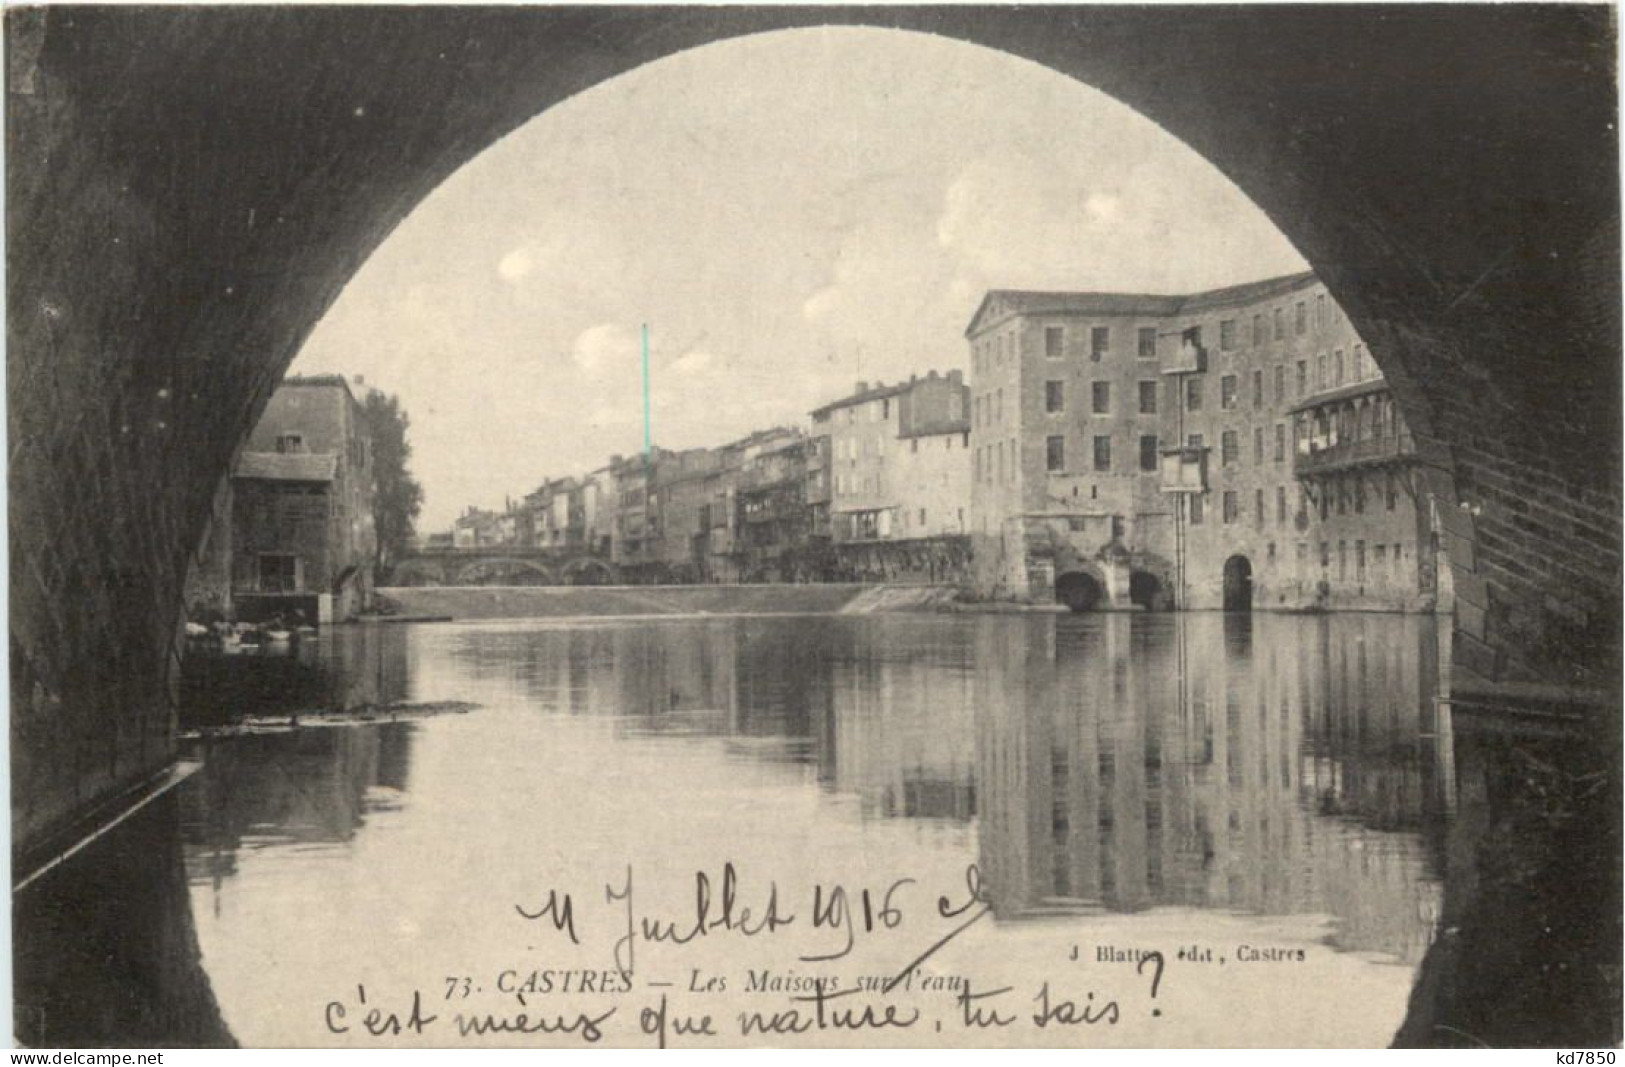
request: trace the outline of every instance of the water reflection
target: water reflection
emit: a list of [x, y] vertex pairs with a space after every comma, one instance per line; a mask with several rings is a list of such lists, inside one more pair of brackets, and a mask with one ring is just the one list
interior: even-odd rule
[[192, 882], [207, 881], [216, 889], [236, 871], [239, 851], [291, 845], [309, 851], [349, 842], [373, 812], [398, 810], [409, 779], [412, 723], [398, 722], [351, 728], [309, 728], [289, 734], [250, 735], [202, 746], [197, 752], [205, 761], [205, 770], [196, 782], [181, 791], [181, 821], [189, 847], [186, 868]]
[[236, 722], [247, 716], [274, 716], [313, 713], [353, 713], [401, 701], [406, 693], [408, 628], [400, 625], [369, 624], [329, 627], [314, 635], [302, 635], [287, 645], [268, 645], [261, 651], [228, 655], [206, 650], [189, 654], [184, 661], [180, 688], [180, 719], [183, 726], [205, 726]]
[[1136, 911], [1160, 905], [1238, 910], [1261, 915], [1324, 914], [1337, 917], [1333, 944], [1416, 961], [1427, 948], [1436, 911], [1447, 784], [1436, 728], [1437, 634], [1420, 620], [1355, 616], [1237, 620], [1208, 616], [1112, 618], [1054, 625], [1035, 620], [978, 632], [976, 686], [978, 775], [983, 787], [980, 854], [1001, 918], [1095, 910]]
[[[824, 793], [856, 797], [863, 818], [912, 820], [960, 828], [930, 847], [964, 848], [982, 866], [1000, 920], [1180, 906], [1268, 915], [1333, 915], [1335, 945], [1416, 962], [1428, 945], [1439, 898], [1438, 878], [1451, 765], [1434, 697], [1440, 672], [1436, 621], [1386, 616], [1107, 615], [1082, 617], [728, 619], [650, 623], [499, 625], [419, 630], [416, 642], [358, 646], [384, 655], [381, 664], [354, 658], [370, 676], [402, 679], [424, 671], [490, 687], [527, 712], [603, 719], [620, 741], [669, 746], [720, 742], [726, 759], [804, 766]], [[396, 725], [236, 739], [216, 746], [186, 804], [191, 876], [216, 886], [232, 874], [238, 850], [346, 843], [373, 811], [401, 804], [415, 727]]]

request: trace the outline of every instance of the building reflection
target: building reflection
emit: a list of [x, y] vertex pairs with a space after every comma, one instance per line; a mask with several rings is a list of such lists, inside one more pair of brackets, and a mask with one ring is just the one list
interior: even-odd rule
[[[1444, 826], [1454, 792], [1448, 716], [1439, 709], [1441, 620], [1429, 617], [1364, 614], [1308, 615], [1114, 614], [1086, 616], [844, 617], [726, 619], [481, 630], [459, 635], [452, 655], [481, 678], [509, 678], [529, 706], [560, 714], [604, 717], [622, 740], [718, 742], [735, 758], [806, 765], [824, 789], [857, 798], [863, 818], [928, 820], [976, 829], [978, 860], [1000, 919], [1174, 906], [1263, 914], [1335, 917], [1332, 944], [1416, 961], [1426, 949], [1438, 909]], [[354, 800], [322, 817], [342, 823], [355, 817]]]
[[998, 917], [1008, 919], [1070, 911], [1135, 911], [1163, 905], [1337, 917], [1333, 944], [1416, 960], [1427, 947], [1436, 910], [1450, 761], [1441, 758], [1437, 708], [1438, 630], [1434, 620], [1362, 615], [1320, 616], [1116, 615], [1077, 620], [994, 621], [977, 631], [977, 773], [982, 793], [980, 859]]
[[259, 654], [223, 655], [205, 652], [189, 654], [184, 662], [180, 687], [180, 718], [182, 726], [207, 726], [238, 722], [246, 716], [271, 716], [330, 713], [349, 714], [403, 701], [407, 691], [408, 627], [370, 624], [329, 627], [284, 646], [268, 646]]
[[235, 874], [241, 851], [268, 847], [341, 845], [351, 841], [371, 813], [398, 807], [409, 782], [414, 723], [394, 722], [360, 726], [325, 728], [309, 727], [286, 733], [241, 736], [210, 745], [200, 752], [204, 768], [178, 793], [188, 881], [220, 888], [222, 881]]

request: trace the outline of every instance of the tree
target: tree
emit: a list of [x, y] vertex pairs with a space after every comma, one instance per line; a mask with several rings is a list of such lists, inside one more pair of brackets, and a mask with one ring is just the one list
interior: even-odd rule
[[374, 584], [383, 584], [398, 559], [410, 548], [416, 519], [421, 511], [424, 490], [410, 472], [411, 445], [406, 436], [410, 421], [396, 396], [375, 389], [368, 391], [361, 406], [363, 422], [370, 438], [373, 455], [374, 487], [373, 508], [377, 550], [374, 566]]

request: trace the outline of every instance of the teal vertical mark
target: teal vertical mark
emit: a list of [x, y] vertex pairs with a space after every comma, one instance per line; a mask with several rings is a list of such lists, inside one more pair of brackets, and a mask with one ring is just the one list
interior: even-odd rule
[[649, 335], [649, 326], [645, 323], [642, 327], [643, 410], [644, 418], [644, 444], [646, 456], [652, 453], [652, 414], [650, 376]]

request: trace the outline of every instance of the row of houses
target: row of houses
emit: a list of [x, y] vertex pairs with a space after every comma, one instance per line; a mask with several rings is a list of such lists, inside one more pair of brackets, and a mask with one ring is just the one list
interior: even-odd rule
[[987, 294], [966, 330], [970, 373], [932, 371], [897, 383], [858, 382], [849, 394], [812, 410], [805, 426], [769, 429], [717, 447], [619, 457], [584, 477], [552, 479], [500, 513], [470, 509], [441, 541], [463, 547], [506, 545], [580, 550], [606, 561], [630, 581], [720, 581], [918, 578], [964, 582], [990, 597], [1096, 606], [1440, 609], [1450, 600], [1430, 500], [1416, 492], [1416, 444], [1367, 348], [1318, 278], [1306, 273], [1187, 295], [995, 290]]
[[627, 580], [688, 582], [805, 581], [897, 576], [899, 554], [865, 555], [865, 547], [908, 541], [923, 542], [966, 536], [970, 485], [968, 391], [961, 372], [931, 372], [901, 383], [859, 382], [850, 395], [812, 411], [808, 427], [773, 427], [718, 446], [678, 450], [658, 448], [632, 457], [617, 456], [585, 476], [550, 479], [500, 511], [468, 508], [449, 533], [430, 538], [426, 547], [555, 549], [596, 555]]

